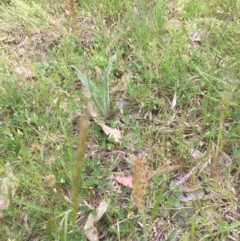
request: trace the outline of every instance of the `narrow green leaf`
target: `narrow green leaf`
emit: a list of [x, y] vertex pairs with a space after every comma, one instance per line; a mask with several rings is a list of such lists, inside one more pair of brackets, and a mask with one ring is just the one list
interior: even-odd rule
[[178, 231], [179, 230], [175, 229], [169, 234], [169, 236], [167, 240], [168, 241], [175, 241], [177, 237]]
[[76, 72], [79, 79], [85, 88], [87, 88], [87, 89], [91, 94], [92, 95], [96, 92], [97, 88], [95, 84], [89, 79], [78, 69], [74, 66], [70, 66], [75, 69]]
[[[43, 207], [36, 205], [32, 203], [23, 201], [19, 199], [12, 197], [12, 202], [14, 203], [21, 204], [27, 207], [28, 208], [43, 212], [52, 214], [54, 211], [56, 214], [60, 214], [61, 213], [53, 210], [47, 209]], [[4, 194], [5, 193], [0, 193], [0, 196], [3, 196], [4, 198], [8, 198], [8, 195]]]

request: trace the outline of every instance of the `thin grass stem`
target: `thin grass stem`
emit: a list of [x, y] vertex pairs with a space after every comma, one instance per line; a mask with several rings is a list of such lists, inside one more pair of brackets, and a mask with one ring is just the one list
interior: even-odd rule
[[77, 147], [76, 164], [73, 171], [73, 177], [72, 196], [73, 209], [72, 216], [72, 220], [75, 225], [77, 213], [77, 211], [79, 204], [79, 199], [78, 197], [80, 189], [81, 184], [80, 183], [80, 179], [83, 167], [83, 160], [85, 152], [85, 147], [87, 138], [88, 130], [88, 126], [89, 126], [87, 117], [85, 117], [81, 120], [80, 125], [80, 131], [79, 133]]

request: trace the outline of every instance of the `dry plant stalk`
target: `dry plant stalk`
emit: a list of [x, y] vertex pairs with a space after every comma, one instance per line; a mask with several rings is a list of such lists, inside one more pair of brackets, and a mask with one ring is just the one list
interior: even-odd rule
[[132, 193], [132, 199], [134, 203], [137, 207], [140, 212], [144, 211], [144, 202], [145, 188], [147, 181], [147, 168], [142, 159], [143, 158], [136, 158], [133, 160], [132, 169], [132, 176], [133, 180]]
[[68, 0], [69, 8], [70, 8], [70, 12], [72, 19], [72, 23], [73, 29], [76, 29], [77, 27], [77, 14], [76, 5], [76, 1], [74, 0]]
[[145, 164], [144, 163], [142, 158], [136, 158], [133, 160], [132, 169], [132, 177], [133, 181], [132, 192], [132, 199], [134, 203], [137, 207], [139, 213], [141, 217], [143, 228], [143, 241], [147, 241], [148, 239], [148, 232], [146, 223], [146, 219], [144, 206], [144, 202], [145, 188], [147, 181], [147, 168]]
[[78, 138], [77, 147], [76, 164], [73, 171], [73, 182], [72, 193], [73, 213], [73, 220], [74, 224], [76, 220], [77, 211], [79, 203], [78, 196], [80, 189], [80, 177], [82, 172], [83, 166], [83, 161], [85, 150], [85, 146], [87, 138], [89, 124], [88, 121], [88, 117], [85, 117], [81, 120], [80, 125], [80, 130]]

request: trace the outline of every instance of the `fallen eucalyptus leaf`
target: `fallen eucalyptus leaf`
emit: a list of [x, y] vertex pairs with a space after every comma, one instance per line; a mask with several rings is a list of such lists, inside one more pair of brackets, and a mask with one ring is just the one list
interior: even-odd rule
[[96, 119], [94, 119], [96, 123], [100, 126], [101, 126], [101, 127], [105, 134], [111, 138], [113, 138], [115, 142], [121, 142], [121, 133], [118, 129], [114, 128], [112, 128], [108, 126], [102, 122]]
[[94, 118], [96, 118], [98, 115], [97, 110], [93, 105], [91, 102], [87, 102], [87, 108], [90, 115]]
[[96, 209], [96, 215], [91, 214], [89, 215], [87, 220], [84, 226], [84, 228], [85, 234], [88, 240], [93, 241], [99, 241], [98, 233], [97, 229], [94, 224], [99, 221], [105, 212], [106, 212], [107, 208], [107, 203], [104, 199], [103, 201], [101, 201], [99, 205]]
[[132, 188], [133, 184], [133, 178], [131, 176], [127, 177], [121, 176], [116, 176], [115, 178], [117, 182], [125, 186]]

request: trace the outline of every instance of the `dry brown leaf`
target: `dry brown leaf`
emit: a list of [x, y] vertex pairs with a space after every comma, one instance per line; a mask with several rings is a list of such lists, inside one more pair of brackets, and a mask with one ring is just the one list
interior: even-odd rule
[[181, 201], [185, 203], [186, 202], [198, 200], [200, 200], [204, 198], [204, 192], [200, 191], [191, 191], [193, 192], [188, 192], [184, 193], [184, 192], [179, 194], [178, 197], [180, 200]]
[[[0, 193], [6, 194], [7, 196], [9, 188], [11, 191], [11, 195], [13, 196], [15, 195], [15, 191], [18, 183], [17, 178], [14, 176], [11, 164], [10, 163], [6, 163], [5, 165], [6, 177], [1, 179], [0, 182]], [[2, 210], [7, 209], [9, 205], [9, 201], [8, 198], [7, 198], [0, 196], [0, 217], [2, 217]]]
[[188, 148], [188, 151], [194, 160], [198, 160], [202, 158], [204, 155], [205, 154], [196, 149], [195, 151], [193, 148]]
[[175, 107], [177, 103], [177, 99], [176, 90], [174, 93], [173, 99], [171, 105], [171, 109], [172, 111]]
[[125, 177], [123, 176], [116, 176], [115, 179], [117, 182], [125, 186], [132, 188], [133, 184], [133, 181], [132, 176]]
[[91, 117], [96, 118], [98, 116], [97, 109], [95, 108], [91, 102], [87, 102], [87, 109], [89, 113], [91, 116]]
[[200, 43], [201, 41], [201, 39], [199, 31], [196, 30], [191, 37], [191, 39], [193, 42]]
[[105, 134], [111, 138], [113, 138], [115, 142], [119, 142], [120, 144], [121, 140], [121, 133], [118, 129], [114, 128], [112, 128], [108, 126], [102, 122], [96, 119], [94, 119], [96, 123], [100, 126], [101, 126], [101, 127]]
[[96, 209], [96, 215], [91, 214], [89, 215], [87, 220], [84, 226], [84, 228], [85, 234], [88, 240], [93, 241], [99, 241], [97, 228], [96, 228], [94, 224], [100, 220], [103, 215], [106, 211], [108, 206], [106, 201], [104, 200], [102, 201], [101, 201], [99, 205]]

